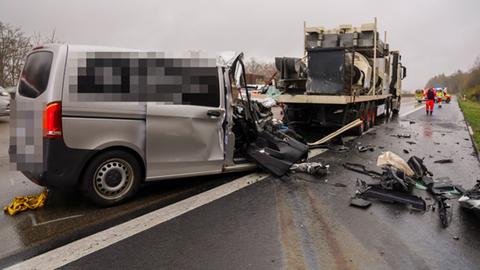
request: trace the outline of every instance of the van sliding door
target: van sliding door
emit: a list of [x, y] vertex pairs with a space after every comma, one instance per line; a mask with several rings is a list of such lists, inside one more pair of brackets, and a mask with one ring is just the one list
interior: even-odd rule
[[[196, 79], [200, 84], [196, 85], [190, 90], [186, 86], [179, 87], [178, 93], [174, 93], [175, 99], [171, 103], [147, 102], [146, 131], [146, 142], [147, 180], [218, 173], [222, 171], [224, 160], [223, 130], [222, 125], [225, 116], [219, 82], [219, 76], [217, 68], [202, 68], [200, 80]], [[188, 76], [195, 76], [195, 70], [189, 70]]]

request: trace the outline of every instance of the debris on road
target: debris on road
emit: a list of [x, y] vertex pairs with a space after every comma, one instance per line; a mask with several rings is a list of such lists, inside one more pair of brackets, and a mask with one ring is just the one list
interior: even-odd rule
[[356, 207], [365, 209], [371, 206], [371, 202], [361, 198], [355, 197], [353, 197], [350, 201], [350, 205]]
[[441, 195], [438, 199], [438, 206], [439, 212], [438, 210], [440, 220], [443, 228], [447, 228], [451, 221], [453, 214], [451, 210], [451, 206], [447, 203], [448, 197], [444, 195]]
[[364, 145], [359, 145], [358, 147], [357, 145], [357, 150], [360, 152], [364, 152], [369, 151], [373, 152], [375, 149], [375, 147], [371, 145], [363, 146]]
[[388, 151], [379, 156], [377, 160], [377, 166], [379, 167], [383, 167], [386, 165], [390, 165], [396, 168], [401, 170], [408, 176], [414, 176], [415, 174], [405, 161], [404, 159], [392, 152]]
[[467, 209], [476, 211], [480, 213], [480, 180], [477, 180], [477, 182], [474, 186], [474, 187], [468, 190], [460, 197], [458, 201], [461, 207]]
[[263, 168], [276, 176], [282, 176], [291, 168], [293, 164], [307, 157], [308, 153], [308, 146], [296, 140], [277, 130], [272, 132], [268, 131], [259, 132], [255, 142], [250, 144], [247, 150], [247, 154], [249, 157]]
[[453, 163], [453, 159], [442, 159], [438, 160], [435, 160], [434, 163], [442, 164]]
[[365, 190], [361, 191], [358, 195], [359, 197], [379, 200], [384, 202], [393, 203], [399, 203], [409, 205], [414, 209], [424, 211], [427, 209], [425, 200], [420, 197], [413, 195], [407, 193], [383, 189], [378, 187], [371, 186]]
[[417, 143], [413, 141], [408, 141], [405, 143], [409, 143], [407, 144], [413, 145]]
[[411, 135], [409, 134], [397, 134], [395, 135], [391, 135], [392, 137], [403, 138], [411, 138]]
[[403, 149], [403, 151], [405, 154], [409, 154], [410, 153], [409, 150], [405, 149]]
[[37, 195], [21, 196], [16, 197], [11, 203], [4, 207], [4, 212], [9, 215], [12, 216], [16, 214], [27, 210], [31, 210], [43, 207], [46, 201], [48, 193], [48, 189], [43, 189], [45, 190], [41, 193]]
[[323, 163], [319, 162], [309, 162], [305, 163], [294, 164], [290, 167], [290, 171], [295, 172], [301, 172], [310, 174], [319, 177], [324, 176], [328, 173], [329, 165], [324, 165]]

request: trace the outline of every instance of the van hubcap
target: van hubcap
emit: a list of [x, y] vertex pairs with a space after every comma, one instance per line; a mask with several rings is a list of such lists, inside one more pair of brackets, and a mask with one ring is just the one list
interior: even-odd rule
[[122, 159], [117, 158], [108, 160], [101, 164], [96, 171], [94, 177], [94, 187], [97, 194], [106, 199], [114, 199], [119, 198], [123, 196], [129, 191], [133, 181], [133, 170], [129, 163]]

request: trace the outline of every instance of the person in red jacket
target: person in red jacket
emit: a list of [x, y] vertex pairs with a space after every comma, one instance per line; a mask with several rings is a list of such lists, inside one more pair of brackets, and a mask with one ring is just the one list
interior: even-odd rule
[[426, 112], [427, 116], [428, 114], [432, 115], [435, 102], [436, 94], [434, 89], [433, 88], [429, 88], [426, 94]]

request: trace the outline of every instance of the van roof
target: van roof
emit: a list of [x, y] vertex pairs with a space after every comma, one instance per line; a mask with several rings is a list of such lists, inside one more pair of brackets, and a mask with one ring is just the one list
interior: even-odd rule
[[[89, 52], [140, 52], [151, 53], [155, 51], [149, 51], [136, 49], [105, 46], [90, 45], [74, 44], [50, 43], [41, 46], [42, 48], [49, 49], [56, 49], [62, 46], [68, 46], [68, 51], [76, 53]], [[243, 56], [243, 52], [225, 51], [212, 55], [210, 54], [206, 57], [200, 57], [203, 58], [208, 58], [217, 59], [217, 66], [229, 66], [238, 56]], [[199, 58], [197, 57], [186, 57], [182, 57], [183, 58]], [[181, 57], [172, 57], [175, 58], [179, 58]], [[158, 53], [162, 53], [159, 50]]]

